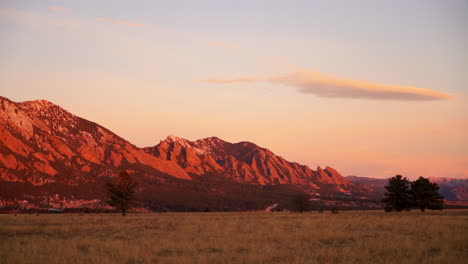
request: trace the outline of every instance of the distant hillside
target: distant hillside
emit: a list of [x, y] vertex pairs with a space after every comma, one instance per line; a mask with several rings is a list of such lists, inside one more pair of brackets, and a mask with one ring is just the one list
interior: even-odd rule
[[[443, 195], [446, 200], [455, 201], [468, 201], [468, 179], [444, 178], [430, 178], [431, 182], [436, 182], [440, 188], [440, 194]], [[385, 191], [384, 186], [388, 184], [388, 179], [383, 179], [364, 177], [348, 176], [345, 178], [352, 182], [363, 184], [368, 186], [377, 194], [382, 196]]]

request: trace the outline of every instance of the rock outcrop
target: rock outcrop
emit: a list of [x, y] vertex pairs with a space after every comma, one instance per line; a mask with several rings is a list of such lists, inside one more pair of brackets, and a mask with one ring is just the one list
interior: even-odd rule
[[101, 126], [76, 116], [56, 105], [44, 100], [16, 103], [0, 96], [0, 178], [6, 181], [28, 182], [39, 185], [49, 182], [58, 182], [70, 184], [75, 184], [88, 181], [100, 176], [110, 176], [117, 171], [123, 169], [138, 169], [149, 175], [157, 171], [179, 178], [190, 179], [188, 173], [175, 162], [157, 158], [140, 149]]
[[334, 169], [330, 167], [323, 169], [319, 167], [315, 171], [306, 166], [294, 162], [290, 162], [268, 150], [250, 142], [229, 143], [216, 137], [213, 137], [192, 141], [174, 136], [169, 136], [156, 146], [145, 148], [145, 151], [159, 158], [176, 162], [188, 172], [197, 175], [201, 175], [214, 172], [223, 174], [238, 182], [262, 185], [289, 184], [297, 185], [320, 194], [324, 189], [329, 194], [333, 192], [349, 195], [356, 192], [367, 193], [368, 188], [350, 182]]
[[155, 146], [142, 149], [135, 146], [102, 126], [79, 117], [50, 102], [43, 100], [18, 103], [0, 96], [0, 179], [9, 182], [24, 182], [38, 186], [48, 183], [59, 183], [73, 185], [90, 182], [99, 177], [112, 176], [122, 170], [129, 170], [149, 178], [160, 176], [191, 180], [194, 176], [201, 177], [208, 175], [219, 175], [239, 183], [262, 185], [292, 184], [317, 195], [350, 195], [367, 193], [368, 188], [348, 181], [334, 169], [329, 167], [313, 169], [294, 162], [290, 162], [268, 150], [250, 142], [229, 143], [216, 137], [212, 137], [191, 141], [171, 135]]

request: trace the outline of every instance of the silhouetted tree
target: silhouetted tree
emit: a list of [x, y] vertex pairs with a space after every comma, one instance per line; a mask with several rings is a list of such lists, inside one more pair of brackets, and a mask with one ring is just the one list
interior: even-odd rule
[[385, 203], [385, 211], [390, 211], [397, 210], [395, 211], [409, 210], [411, 205], [411, 192], [409, 188], [411, 184], [407, 178], [400, 175], [396, 175], [395, 177], [390, 178], [387, 186], [385, 186], [386, 192], [384, 195], [386, 197], [381, 201]]
[[420, 176], [417, 180], [411, 183], [411, 196], [413, 204], [419, 208], [424, 212], [426, 208], [427, 209], [436, 209], [443, 210], [443, 197], [438, 193], [439, 187], [436, 183], [429, 182], [429, 179]]
[[303, 213], [303, 212], [308, 210], [310, 206], [309, 196], [308, 198], [308, 196], [304, 194], [300, 194], [300, 195], [295, 196], [292, 201], [292, 210], [298, 212]]
[[125, 171], [122, 171], [114, 180], [107, 183], [107, 190], [109, 198], [108, 203], [109, 205], [114, 207], [123, 214], [121, 216], [125, 216], [127, 211], [134, 205], [135, 197], [135, 190], [137, 185], [133, 178]]

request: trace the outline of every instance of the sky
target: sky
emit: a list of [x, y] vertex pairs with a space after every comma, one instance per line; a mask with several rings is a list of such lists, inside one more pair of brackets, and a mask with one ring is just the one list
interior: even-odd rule
[[251, 141], [287, 159], [311, 166], [332, 166], [342, 174], [386, 178], [399, 173], [412, 179], [419, 177], [468, 177], [468, 15], [468, 2], [463, 0], [441, 1], [435, 0], [277, 1], [273, 0], [227, 1], [212, 0], [182, 1], [96, 1], [0, 0], [0, 94], [15, 101], [45, 99], [61, 106], [75, 114], [102, 125], [140, 147], [156, 145], [170, 134], [191, 140], [215, 136], [230, 142]]

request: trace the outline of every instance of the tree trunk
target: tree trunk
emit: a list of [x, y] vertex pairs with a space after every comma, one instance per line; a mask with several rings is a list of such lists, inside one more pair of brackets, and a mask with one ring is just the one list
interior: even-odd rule
[[122, 211], [122, 216], [126, 216], [126, 210], [124, 208]]

